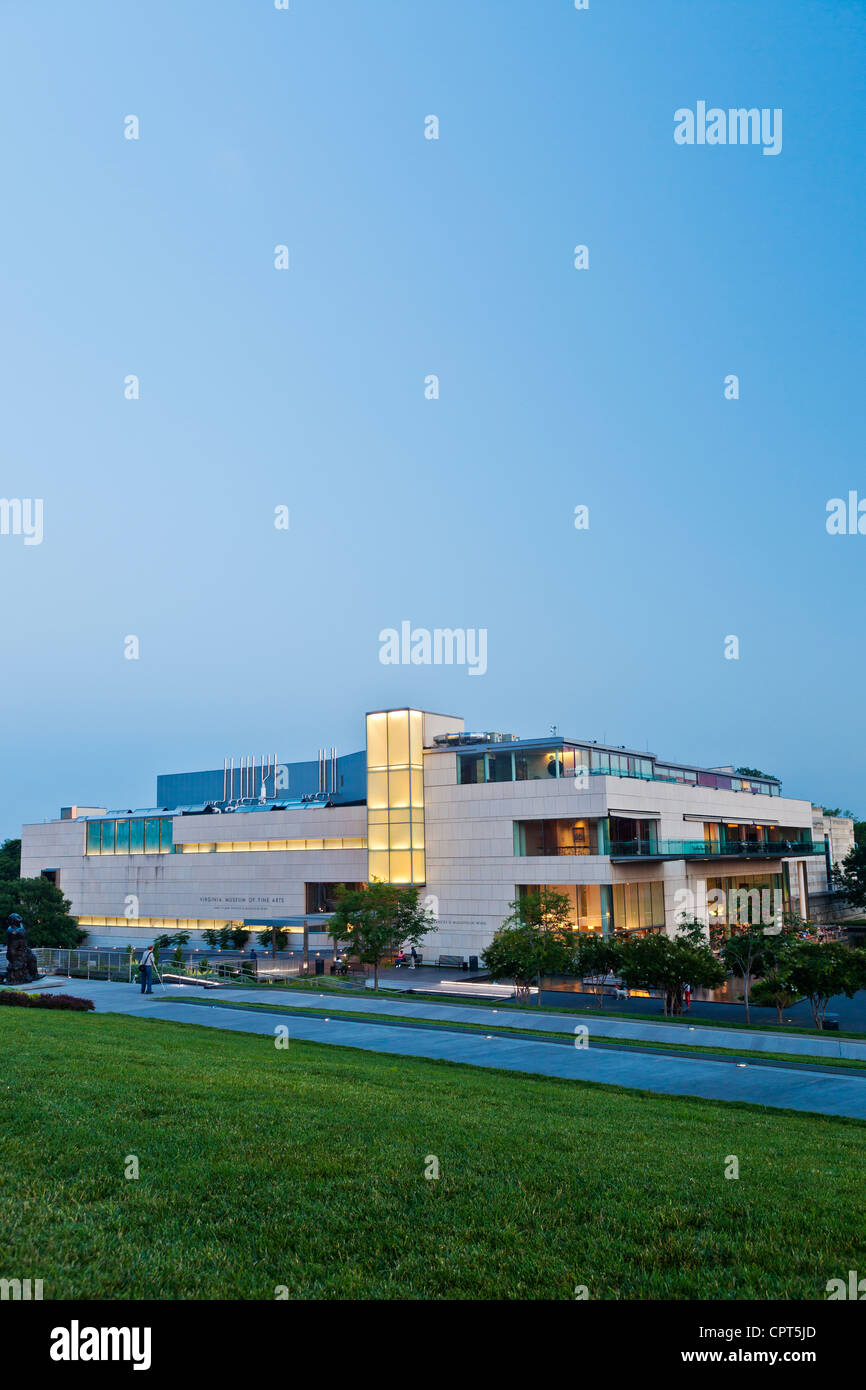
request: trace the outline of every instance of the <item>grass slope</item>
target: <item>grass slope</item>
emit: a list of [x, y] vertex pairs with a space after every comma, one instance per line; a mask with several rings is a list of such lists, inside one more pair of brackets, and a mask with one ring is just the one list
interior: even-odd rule
[[[824, 1298], [826, 1280], [866, 1266], [862, 1213], [866, 1191], [866, 1126], [856, 1122], [634, 1092], [294, 1042], [279, 1052], [269, 1038], [110, 1015], [82, 1016], [9, 1010], [2, 1018], [4, 1127], [0, 1156], [0, 1277], [43, 1278], [46, 1298], [271, 1298], [282, 1284], [293, 1298], [571, 1298], [582, 1283], [592, 1298]], [[723, 1178], [727, 1155], [739, 1156], [740, 1180]], [[427, 1155], [440, 1160], [440, 1180], [424, 1180]], [[141, 1164], [138, 1181], [123, 1177], [128, 1154]]]

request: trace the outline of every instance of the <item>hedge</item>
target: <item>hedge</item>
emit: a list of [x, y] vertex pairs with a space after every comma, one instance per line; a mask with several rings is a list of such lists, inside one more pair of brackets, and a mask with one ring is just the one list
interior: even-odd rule
[[95, 1005], [91, 1000], [65, 994], [31, 994], [9, 990], [0, 990], [0, 1005], [80, 1011], [95, 1010]]

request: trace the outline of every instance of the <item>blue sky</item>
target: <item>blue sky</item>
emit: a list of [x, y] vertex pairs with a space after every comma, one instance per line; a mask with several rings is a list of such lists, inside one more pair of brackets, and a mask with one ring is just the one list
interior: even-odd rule
[[[3, 606], [0, 837], [67, 804], [151, 805], [157, 772], [219, 766], [223, 756], [275, 750], [285, 761], [363, 745], [363, 710], [404, 703], [466, 715], [468, 726], [603, 739], [702, 764], [745, 763], [782, 776], [787, 792], [865, 813], [861, 619], [866, 537], [826, 534], [826, 501], [865, 487], [863, 224], [866, 6], [841, 0], [592, 0], [584, 13], [567, 0], [293, 0], [287, 13], [265, 0], [89, 0], [86, 6], [6, 0], [0, 11], [0, 174], [2, 497], [44, 499], [43, 544], [0, 535]], [[697, 104], [783, 108], [783, 151], [676, 146], [673, 112]], [[378, 633], [407, 619], [415, 626], [487, 629], [489, 670], [381, 665]], [[275, 245], [290, 247], [291, 270], [274, 270]], [[589, 270], [572, 268], [576, 243], [590, 247]], [[590, 506], [590, 530], [573, 528], [575, 505]], [[723, 398], [726, 374], [740, 376], [740, 400]], [[140, 376], [140, 400], [123, 399], [128, 373]], [[123, 139], [126, 115], [140, 117], [140, 140]], [[726, 635], [739, 636], [740, 660], [724, 660]], [[427, 374], [440, 376], [440, 399], [424, 399]], [[124, 660], [125, 636], [139, 638], [140, 660]], [[439, 116], [440, 139], [424, 139], [426, 115]], [[279, 504], [291, 509], [288, 532], [272, 525]]]

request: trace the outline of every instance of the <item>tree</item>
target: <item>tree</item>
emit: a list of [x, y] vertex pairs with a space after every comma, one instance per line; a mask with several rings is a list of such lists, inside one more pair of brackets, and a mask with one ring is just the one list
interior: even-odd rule
[[784, 967], [784, 976], [791, 989], [799, 996], [808, 999], [816, 1028], [823, 1029], [827, 1004], [832, 997], [842, 994], [851, 999], [859, 989], [866, 987], [866, 950], [837, 943], [822, 943], [811, 941], [796, 941], [791, 943]]
[[783, 1012], [794, 1005], [801, 997], [791, 985], [782, 969], [774, 967], [764, 978], [756, 982], [751, 992], [752, 1002], [763, 1007], [772, 1007], [776, 1008], [779, 1025], [783, 1023]]
[[768, 774], [758, 769], [745, 766], [735, 768], [735, 774], [747, 777], [768, 778], [774, 778], [774, 774]]
[[721, 959], [727, 971], [743, 981], [745, 1016], [746, 1024], [750, 1023], [750, 990], [752, 977], [763, 971], [766, 954], [767, 939], [762, 930], [746, 925], [742, 926], [732, 926], [730, 934], [721, 946], [720, 953]]
[[328, 923], [328, 933], [337, 947], [344, 942], [363, 964], [371, 964], [374, 969], [374, 987], [378, 988], [379, 968], [385, 956], [408, 945], [417, 945], [435, 924], [432, 916], [418, 906], [418, 890], [414, 887], [402, 887], [375, 880], [361, 889], [348, 889], [343, 883], [336, 888], [336, 909]]
[[834, 883], [849, 904], [856, 908], [866, 908], [866, 844], [855, 843], [855, 845], [842, 862], [841, 866], [835, 866], [833, 872]]
[[221, 930], [214, 928], [203, 929], [202, 934], [206, 944], [213, 949], [219, 949], [221, 942]]
[[10, 913], [16, 912], [23, 918], [31, 947], [47, 947], [74, 949], [85, 940], [87, 933], [79, 928], [76, 920], [69, 912], [70, 904], [57, 885], [47, 879], [40, 877], [0, 882], [0, 923], [4, 923]]
[[570, 906], [567, 896], [543, 887], [540, 892], [526, 894], [510, 903], [511, 911], [482, 955], [483, 963], [493, 979], [513, 979], [517, 1001], [528, 1001], [530, 987], [534, 981], [537, 985], [539, 1006], [541, 1001], [541, 980], [544, 975], [575, 973], [575, 932], [570, 917]]
[[604, 982], [608, 975], [617, 974], [621, 960], [621, 943], [613, 938], [608, 938], [592, 933], [581, 933], [578, 938], [574, 954], [574, 971], [582, 979], [589, 979], [596, 989], [598, 1006], [603, 1008], [604, 992]]
[[260, 935], [260, 942], [263, 947], [272, 947], [274, 956], [279, 951], [286, 949], [288, 942], [288, 935], [285, 929], [282, 925], [275, 925], [263, 930]]
[[230, 928], [230, 938], [235, 948], [239, 951], [243, 952], [250, 936], [250, 931], [241, 925]]
[[624, 982], [631, 987], [657, 988], [663, 991], [665, 1015], [681, 1014], [686, 983], [705, 988], [716, 988], [724, 982], [725, 972], [706, 941], [706, 931], [702, 923], [685, 921], [673, 939], [662, 933], [654, 933], [642, 938], [632, 937], [622, 943], [619, 973]]
[[0, 883], [6, 883], [20, 879], [21, 850], [21, 839], [7, 839], [0, 846]]

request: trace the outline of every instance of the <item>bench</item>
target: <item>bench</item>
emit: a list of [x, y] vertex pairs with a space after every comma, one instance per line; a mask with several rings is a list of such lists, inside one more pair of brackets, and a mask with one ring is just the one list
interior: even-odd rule
[[446, 968], [462, 969], [467, 968], [463, 955], [447, 955], [440, 955], [437, 962], [437, 967], [441, 969]]

